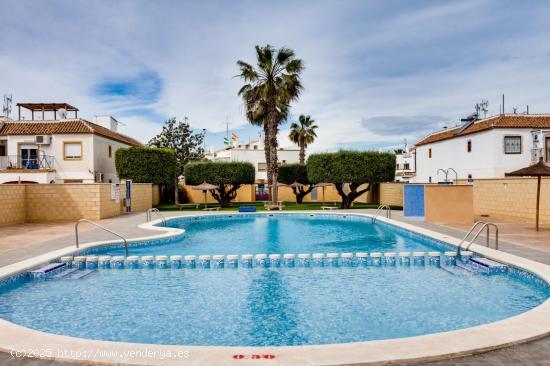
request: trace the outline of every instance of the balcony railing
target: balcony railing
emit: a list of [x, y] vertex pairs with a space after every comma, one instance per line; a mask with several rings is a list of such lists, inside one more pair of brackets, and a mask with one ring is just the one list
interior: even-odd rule
[[54, 156], [41, 155], [36, 157], [28, 157], [13, 155], [7, 156], [0, 156], [0, 170], [21, 169], [38, 170], [43, 169], [45, 170], [54, 168]]

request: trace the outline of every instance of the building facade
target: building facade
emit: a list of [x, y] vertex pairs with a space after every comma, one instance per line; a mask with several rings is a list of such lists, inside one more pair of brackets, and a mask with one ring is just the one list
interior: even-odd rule
[[396, 163], [395, 182], [403, 182], [407, 183], [412, 181], [416, 175], [416, 168], [415, 170], [416, 163], [416, 159], [415, 157], [416, 151], [413, 147], [410, 150], [404, 153], [396, 154]]
[[[114, 157], [117, 149], [132, 146], [142, 146], [141, 143], [116, 131], [117, 121], [111, 117], [99, 117], [96, 124], [80, 118], [64, 119], [66, 110], [60, 107], [69, 105], [63, 104], [55, 105], [49, 104], [44, 106], [42, 110], [51, 112], [51, 108], [56, 108], [54, 118], [60, 117], [63, 119], [43, 120], [21, 120], [0, 122], [0, 183], [73, 183], [118, 182], [115, 166]], [[40, 104], [32, 104], [33, 108], [40, 108]]]
[[[236, 142], [232, 145], [214, 152], [206, 155], [207, 159], [215, 161], [232, 161], [249, 162], [253, 164], [255, 169], [256, 199], [264, 199], [268, 196], [267, 181], [267, 168], [264, 145], [261, 141], [251, 141], [243, 145]], [[280, 164], [295, 163], [299, 163], [299, 149], [292, 149], [278, 148], [278, 160]]]
[[503, 178], [505, 173], [524, 167], [537, 161], [540, 156], [544, 157], [545, 161], [550, 162], [550, 115], [534, 115], [503, 114], [480, 120], [468, 122], [459, 126], [430, 134], [418, 142], [415, 147], [416, 175], [411, 181], [418, 183], [434, 183], [456, 179], [478, 179]]

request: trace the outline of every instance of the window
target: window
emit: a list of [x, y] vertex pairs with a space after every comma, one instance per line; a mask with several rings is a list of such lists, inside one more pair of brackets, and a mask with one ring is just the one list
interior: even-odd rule
[[404, 163], [404, 170], [409, 170], [410, 168], [410, 167], [409, 163]]
[[432, 150], [433, 149], [429, 148], [428, 153], [428, 157], [431, 158], [432, 158]]
[[473, 141], [469, 140], [467, 142], [467, 152], [471, 152], [472, 150], [472, 142]]
[[521, 154], [522, 144], [521, 140], [521, 136], [505, 136], [504, 139], [504, 153], [507, 154]]
[[64, 142], [63, 145], [63, 159], [66, 160], [81, 160], [82, 158], [82, 142]]
[[396, 163], [396, 170], [399, 170], [400, 168], [400, 167], [399, 163]]
[[108, 157], [111, 158], [112, 158], [112, 147], [110, 144], [108, 147]]
[[267, 164], [265, 163], [260, 162], [259, 164], [258, 162], [258, 172], [266, 172], [267, 170]]

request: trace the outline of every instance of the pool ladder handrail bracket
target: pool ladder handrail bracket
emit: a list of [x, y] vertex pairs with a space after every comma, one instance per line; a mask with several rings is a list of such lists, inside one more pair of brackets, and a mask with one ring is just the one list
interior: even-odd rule
[[156, 213], [160, 218], [161, 220], [162, 226], [166, 226], [166, 220], [164, 216], [163, 216], [158, 208], [151, 208], [147, 210], [146, 215], [146, 222], [150, 222], [152, 219], [152, 213]]
[[125, 238], [121, 235], [109, 229], [90, 220], [86, 219], [79, 219], [75, 224], [75, 234], [76, 248], [79, 248], [79, 236], [78, 227], [81, 222], [86, 222], [95, 226], [103, 230], [116, 236], [122, 240], [123, 240], [125, 249], [125, 255], [128, 256], [128, 244], [126, 238]]
[[386, 204], [381, 204], [377, 209], [375, 214], [371, 219], [372, 224], [376, 223], [376, 220], [382, 210], [384, 210], [386, 213], [386, 218], [391, 219], [391, 210], [390, 206]]
[[[457, 248], [457, 256], [459, 256], [462, 249], [468, 250], [484, 229], [486, 229], [486, 247], [490, 247], [490, 227], [493, 227], [495, 232], [495, 249], [498, 250], [498, 241], [499, 237], [498, 230], [498, 226], [493, 223], [482, 221], [478, 221], [473, 225], [468, 232], [464, 237], [459, 244]], [[471, 240], [470, 240], [465, 248], [462, 248], [463, 243], [467, 240], [470, 235], [479, 225], [479, 230], [474, 234]]]

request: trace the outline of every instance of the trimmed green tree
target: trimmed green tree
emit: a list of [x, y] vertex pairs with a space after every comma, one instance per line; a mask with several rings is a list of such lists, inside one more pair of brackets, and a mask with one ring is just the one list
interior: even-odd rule
[[162, 197], [166, 198], [167, 191], [174, 188], [176, 179], [177, 159], [175, 151], [170, 149], [156, 148], [128, 147], [130, 148], [121, 148], [116, 151], [115, 156], [115, 165], [117, 173], [120, 179], [129, 179], [137, 183], [151, 183], [161, 186]]
[[237, 191], [242, 185], [251, 184], [255, 183], [255, 171], [254, 167], [251, 163], [243, 162], [228, 162], [219, 161], [215, 162], [195, 162], [187, 164], [184, 169], [185, 185], [199, 185], [205, 182], [218, 186], [218, 188], [210, 191], [212, 195], [219, 203], [221, 207], [229, 207], [230, 201], [236, 197]]
[[[361, 195], [369, 191], [372, 183], [386, 182], [394, 180], [396, 159], [394, 153], [385, 153], [370, 151], [363, 152], [355, 151], [342, 151], [334, 153], [313, 154], [308, 158], [307, 167], [308, 178], [312, 182], [319, 182], [333, 183], [342, 199], [341, 204], [341, 208], [349, 208], [354, 200]], [[358, 188], [366, 183], [366, 188], [360, 189]]]
[[305, 164], [295, 163], [297, 164], [284, 164], [279, 167], [279, 172], [278, 178], [279, 182], [289, 185], [295, 182], [305, 185], [301, 187], [292, 187], [293, 192], [296, 197], [296, 203], [303, 203], [303, 198], [313, 190], [314, 185], [309, 182], [307, 174], [307, 168]]
[[139, 183], [150, 183], [172, 187], [174, 186], [176, 174], [177, 159], [175, 151], [170, 149], [156, 148], [128, 147], [130, 148], [121, 148], [116, 151], [115, 156], [115, 165], [117, 173], [120, 179], [130, 179], [134, 182]]

